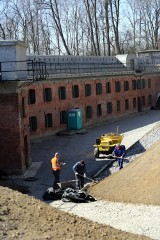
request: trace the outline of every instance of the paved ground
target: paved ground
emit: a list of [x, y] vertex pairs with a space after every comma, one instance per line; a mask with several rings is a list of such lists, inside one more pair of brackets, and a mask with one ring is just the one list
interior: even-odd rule
[[[106, 122], [102, 124], [97, 125], [93, 128], [87, 129], [87, 134], [68, 136], [53, 136], [47, 139], [32, 144], [32, 159], [33, 163], [29, 170], [24, 175], [17, 178], [13, 179], [17, 184], [21, 184], [29, 187], [32, 195], [41, 200], [42, 200], [42, 195], [48, 187], [52, 186], [53, 182], [53, 178], [51, 168], [50, 160], [55, 152], [60, 152], [61, 160], [66, 163], [61, 172], [61, 181], [66, 181], [74, 179], [74, 174], [72, 168], [76, 161], [83, 159], [86, 161], [87, 167], [87, 173], [88, 177], [92, 178], [96, 173], [106, 165], [108, 161], [107, 158], [100, 158], [100, 160], [95, 160], [93, 154], [93, 146], [97, 137], [104, 133], [111, 132], [116, 132], [118, 125], [119, 133], [124, 133], [124, 138], [123, 142], [126, 146], [128, 148], [137, 141], [144, 135], [152, 129], [158, 122], [160, 118], [159, 111], [148, 111], [137, 115], [133, 115], [116, 121], [110, 122]], [[32, 182], [26, 181], [28, 177], [34, 177], [38, 180]]]

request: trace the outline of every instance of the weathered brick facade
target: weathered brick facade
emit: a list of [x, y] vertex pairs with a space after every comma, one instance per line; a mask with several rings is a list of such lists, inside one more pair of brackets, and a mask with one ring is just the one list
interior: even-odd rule
[[[37, 128], [35, 131], [31, 131], [32, 138], [44, 135], [53, 133], [63, 129], [67, 128], [67, 124], [60, 123], [60, 112], [65, 111], [72, 108], [80, 108], [82, 112], [83, 120], [83, 127], [85, 127], [97, 123], [108, 120], [113, 119], [139, 111], [138, 106], [138, 99], [143, 98], [143, 106], [141, 110], [145, 110], [150, 109], [151, 106], [155, 106], [156, 97], [160, 88], [160, 84], [159, 77], [148, 75], [142, 76], [145, 81], [145, 86], [141, 89], [137, 89], [133, 90], [132, 85], [132, 81], [140, 79], [132, 75], [127, 75], [123, 76], [114, 76], [92, 77], [88, 77], [61, 79], [53, 79], [49, 81], [36, 82], [28, 87], [30, 89], [34, 89], [35, 91], [36, 100], [35, 104], [29, 104], [29, 117], [36, 116], [37, 118]], [[52, 99], [49, 103], [44, 101], [44, 88], [50, 88], [52, 93]], [[48, 128], [45, 127], [45, 115], [49, 113], [52, 115], [53, 122], [52, 127]], [[63, 100], [59, 99], [59, 87], [63, 87], [62, 86], [66, 88], [66, 98]], [[79, 97], [74, 98], [72, 94], [72, 85], [78, 85], [79, 93]], [[85, 96], [85, 85], [90, 83], [91, 87], [91, 96]], [[96, 95], [96, 84], [98, 83], [102, 84], [102, 93]], [[86, 107], [89, 106], [92, 108], [92, 116], [89, 118], [87, 118], [86, 113]], [[121, 86], [120, 92], [115, 92], [115, 85], [118, 80]], [[110, 93], [106, 93], [106, 83], [110, 83]], [[98, 103], [101, 107], [101, 113], [97, 115], [97, 107]], [[112, 107], [111, 111], [107, 110], [107, 103], [111, 103]], [[124, 90], [124, 82], [128, 82], [129, 85], [127, 90]], [[121, 102], [120, 103], [120, 110], [117, 109], [117, 101]], [[148, 86], [148, 81], [151, 81], [151, 86]], [[128, 101], [127, 106], [126, 105], [125, 100]], [[135, 99], [136, 103], [132, 104]], [[151, 97], [150, 102], [149, 99], [149, 95]]]
[[18, 94], [18, 87], [17, 83], [5, 82], [1, 82], [0, 85], [0, 124], [0, 143], [1, 147], [0, 156], [0, 169], [10, 174], [12, 173], [19, 174], [25, 171], [27, 167], [31, 164], [30, 147], [30, 136], [28, 122], [27, 117], [27, 109], [26, 112], [26, 118], [22, 118], [22, 103], [23, 91]]
[[[51, 80], [33, 82], [29, 85], [18, 81], [2, 82], [0, 84], [0, 142], [1, 146], [0, 157], [0, 169], [5, 171], [8, 173], [14, 173], [19, 174], [24, 172], [31, 163], [30, 135], [34, 140], [34, 138], [56, 133], [56, 132], [67, 128], [67, 122], [65, 123], [61, 120], [60, 113], [72, 108], [81, 108], [83, 119], [83, 127], [102, 122], [107, 120], [114, 119], [142, 110], [150, 109], [151, 106], [155, 106], [160, 87], [160, 83], [159, 76], [153, 75], [144, 75], [145, 85], [141, 88], [133, 90], [133, 80], [136, 80], [136, 85], [139, 78], [132, 75], [119, 76], [73, 77], [69, 78], [49, 79]], [[35, 90], [35, 102], [31, 104], [29, 100], [29, 90]], [[66, 91], [65, 99], [60, 99], [59, 94], [59, 87], [64, 87]], [[45, 89], [50, 89], [51, 98], [47, 102], [44, 96]], [[78, 86], [78, 97], [73, 97], [72, 87], [75, 85]], [[45, 117], [48, 113], [52, 118], [51, 125], [47, 126]], [[87, 97], [85, 93], [85, 85], [87, 84], [91, 85], [91, 91]], [[36, 124], [36, 128], [33, 127], [30, 121], [31, 117], [35, 117], [37, 121]], [[121, 88], [119, 92], [116, 92], [115, 88], [116, 82], [120, 83]], [[138, 99], [143, 99], [143, 104], [142, 109], [139, 109]], [[86, 111], [88, 105], [92, 109], [88, 118]], [[106, 91], [106, 84], [109, 83], [108, 94]]]

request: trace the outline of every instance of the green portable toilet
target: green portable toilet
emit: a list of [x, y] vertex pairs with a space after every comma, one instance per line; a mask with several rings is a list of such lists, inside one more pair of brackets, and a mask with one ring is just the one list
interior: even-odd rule
[[74, 108], [76, 109], [71, 109], [67, 111], [68, 125], [68, 129], [71, 130], [78, 129], [82, 129], [82, 113], [80, 109], [78, 108]]

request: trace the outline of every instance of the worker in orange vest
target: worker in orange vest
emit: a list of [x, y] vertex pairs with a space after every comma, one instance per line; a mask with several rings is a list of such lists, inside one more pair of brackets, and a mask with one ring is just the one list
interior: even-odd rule
[[54, 180], [53, 188], [55, 189], [59, 188], [57, 184], [58, 182], [59, 184], [60, 174], [60, 173], [63, 163], [62, 164], [59, 160], [59, 153], [57, 153], [59, 152], [55, 153], [55, 155], [51, 160], [53, 174], [55, 179]]

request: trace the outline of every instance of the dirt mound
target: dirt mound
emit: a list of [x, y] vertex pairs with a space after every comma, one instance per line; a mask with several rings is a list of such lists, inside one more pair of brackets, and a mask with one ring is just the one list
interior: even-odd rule
[[126, 166], [121, 170], [105, 179], [92, 187], [89, 192], [97, 199], [113, 201], [117, 202], [121, 202], [143, 204], [160, 205], [160, 146], [160, 141], [152, 146], [152, 147], [131, 163]]
[[137, 235], [132, 234], [115, 229], [111, 227], [98, 224], [88, 220], [83, 219], [73, 215], [68, 214], [52, 207], [40, 201], [16, 191], [14, 191], [5, 187], [0, 187], [0, 239], [7, 239], [11, 240], [13, 239], [28, 240], [61, 239], [77, 240], [82, 239], [111, 239], [109, 240], [116, 239], [126, 240], [141, 239], [149, 239], [149, 238]]

